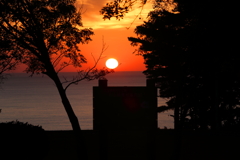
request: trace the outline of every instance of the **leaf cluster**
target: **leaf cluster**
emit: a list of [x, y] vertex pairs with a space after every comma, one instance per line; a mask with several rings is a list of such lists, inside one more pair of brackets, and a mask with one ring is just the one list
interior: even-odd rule
[[7, 71], [14, 70], [19, 62], [20, 58], [21, 60], [21, 55], [14, 51], [9, 51], [9, 48], [12, 47], [12, 48], [16, 47], [16, 51], [18, 46], [11, 46], [12, 44], [11, 40], [4, 34], [7, 34], [3, 31], [1, 31], [0, 40], [0, 83], [5, 78], [7, 78], [2, 74]]
[[[51, 62], [56, 69], [58, 67], [57, 72], [69, 65], [73, 65], [75, 67], [81, 67], [81, 63], [86, 63], [86, 59], [80, 52], [78, 44], [88, 42], [91, 40], [90, 36], [94, 34], [91, 29], [83, 28], [81, 20], [81, 14], [74, 5], [75, 0], [2, 0], [0, 3], [0, 27], [1, 31], [5, 32], [4, 38], [8, 37], [11, 42], [11, 47], [9, 47], [8, 51], [20, 52], [23, 58], [22, 62], [28, 65], [26, 72], [37, 73], [46, 73]], [[15, 48], [12, 46], [18, 46]]]
[[201, 2], [182, 0], [178, 0], [178, 12], [177, 14], [164, 10], [157, 9], [149, 14], [149, 19], [134, 30], [138, 37], [128, 37], [133, 46], [140, 46], [136, 54], [143, 55], [147, 69], [143, 72], [150, 78], [155, 79], [160, 89], [160, 96], [164, 98], [168, 98], [167, 106], [164, 106], [161, 111], [180, 107], [180, 119], [183, 128], [202, 129], [216, 128], [217, 123], [223, 128], [233, 128], [239, 125], [239, 119], [240, 115], [238, 111], [240, 107], [240, 97], [239, 54], [233, 50], [237, 46], [235, 40], [232, 36], [236, 33], [237, 29], [233, 27], [236, 23], [235, 19], [236, 15], [230, 8], [225, 6], [221, 3], [210, 2], [206, 4]]
[[114, 17], [119, 20], [122, 19], [123, 19], [124, 15], [129, 12], [134, 8], [132, 7], [138, 3], [136, 2], [140, 2], [142, 7], [147, 1], [148, 0], [115, 0], [110, 2], [109, 2], [101, 9], [100, 13], [103, 15], [103, 19], [109, 19], [109, 20], [113, 17]]
[[[143, 9], [143, 8], [146, 3], [152, 3], [153, 5], [153, 9], [160, 11], [167, 11], [173, 13], [178, 13], [177, 7], [177, 3], [173, 0], [115, 0], [110, 2], [109, 2], [102, 8], [100, 12], [103, 16], [103, 20], [108, 19], [110, 20], [113, 16], [114, 17], [119, 20], [124, 18], [124, 16], [128, 13], [133, 10], [134, 6], [137, 7], [135, 6], [139, 5], [139, 8]], [[141, 13], [142, 12], [138, 13], [141, 14]]]

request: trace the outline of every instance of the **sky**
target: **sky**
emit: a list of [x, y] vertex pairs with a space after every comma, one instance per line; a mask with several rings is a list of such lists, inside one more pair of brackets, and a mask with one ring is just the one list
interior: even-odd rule
[[[112, 18], [111, 20], [103, 20], [103, 15], [100, 14], [100, 10], [104, 7], [109, 0], [76, 0], [76, 7], [81, 11], [82, 15], [82, 21], [84, 28], [93, 28], [94, 35], [90, 37], [93, 39], [88, 44], [80, 45], [81, 54], [83, 54], [87, 60], [87, 63], [82, 65], [81, 69], [77, 69], [71, 66], [69, 66], [61, 72], [75, 72], [81, 70], [85, 70], [94, 66], [96, 58], [98, 59], [102, 51], [104, 44], [106, 50], [102, 54], [101, 58], [97, 66], [98, 70], [99, 69], [106, 67], [105, 62], [110, 58], [114, 58], [118, 60], [119, 66], [113, 70], [116, 71], [143, 71], [146, 69], [144, 64], [144, 60], [142, 56], [138, 56], [132, 53], [138, 48], [132, 46], [128, 40], [128, 37], [136, 37], [134, 30], [136, 26], [143, 24], [144, 20], [146, 20], [148, 13], [153, 6], [150, 4], [146, 4], [141, 12], [140, 4], [136, 6], [134, 10], [127, 14], [126, 14], [124, 18], [120, 20], [116, 20], [116, 18]], [[24, 72], [26, 66], [22, 65], [12, 72]], [[135, 17], [140, 14], [141, 19]]]
[[[107, 59], [112, 58], [117, 59], [120, 65], [114, 71], [144, 71], [145, 69], [144, 61], [142, 56], [138, 56], [132, 52], [137, 48], [130, 45], [130, 41], [128, 41], [127, 37], [136, 37], [136, 34], [134, 32], [135, 27], [143, 23], [145, 18], [146, 20], [147, 14], [152, 6], [150, 4], [145, 6], [141, 14], [142, 19], [137, 18], [134, 22], [134, 20], [141, 10], [138, 6], [133, 11], [129, 13], [120, 21], [113, 18], [110, 20], [103, 20], [103, 16], [99, 13], [102, 8], [109, 0], [78, 0], [76, 4], [77, 8], [81, 9], [82, 15], [82, 20], [84, 27], [93, 29], [94, 34], [92, 37], [92, 41], [86, 44], [80, 46], [81, 53], [87, 58], [88, 63], [83, 65], [83, 68], [93, 67], [95, 61], [93, 60], [98, 58], [100, 54], [104, 44], [107, 49], [103, 52], [102, 57], [97, 66], [98, 69], [105, 67], [105, 63]], [[62, 71], [76, 71], [71, 67], [65, 69]]]

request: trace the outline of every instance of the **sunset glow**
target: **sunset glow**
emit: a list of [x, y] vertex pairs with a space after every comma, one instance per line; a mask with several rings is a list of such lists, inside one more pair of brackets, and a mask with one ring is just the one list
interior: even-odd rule
[[118, 67], [118, 61], [116, 59], [112, 58], [108, 59], [106, 62], [106, 66], [110, 69], [116, 69], [114, 68]]
[[[62, 70], [62, 72], [75, 72], [79, 70], [85, 70], [94, 66], [96, 61], [101, 54], [100, 60], [97, 65], [98, 69], [104, 68], [106, 60], [113, 57], [122, 63], [114, 70], [118, 71], [143, 71], [146, 69], [144, 64], [144, 60], [142, 56], [138, 56], [132, 53], [138, 48], [131, 46], [130, 40], [129, 42], [127, 37], [136, 37], [136, 34], [134, 32], [135, 27], [142, 24], [145, 19], [146, 21], [147, 14], [150, 10], [152, 8], [152, 4], [145, 5], [142, 13], [140, 8], [135, 8], [134, 11], [127, 13], [124, 18], [120, 20], [113, 18], [110, 20], [103, 20], [103, 15], [100, 15], [100, 11], [102, 8], [109, 0], [77, 0], [76, 7], [80, 10], [82, 14], [82, 18], [83, 28], [92, 28], [94, 33], [92, 37], [92, 41], [87, 44], [79, 45], [79, 49], [81, 50], [81, 54], [87, 59], [87, 63], [82, 64], [82, 68], [74, 68], [73, 66], [69, 66]], [[19, 72], [23, 72], [25, 66], [21, 66], [15, 71]], [[104, 46], [106, 47], [103, 53], [102, 51]], [[141, 13], [140, 17], [136, 17]]]
[[[110, 20], [103, 20], [103, 16], [99, 14], [102, 7], [110, 0], [97, 0], [99, 1], [91, 0], [78, 0], [77, 3], [78, 8], [82, 8], [82, 20], [84, 27], [93, 29], [94, 35], [92, 37], [92, 41], [87, 44], [81, 45], [80, 48], [82, 53], [87, 59], [87, 64], [83, 64], [83, 68], [93, 66], [95, 62], [94, 59], [97, 59], [100, 55], [104, 44], [106, 45], [107, 49], [102, 53], [102, 57], [97, 66], [99, 68], [105, 67], [106, 60], [113, 57], [122, 63], [114, 70], [119, 71], [144, 71], [145, 69], [144, 60], [142, 56], [138, 56], [132, 53], [138, 48], [131, 46], [130, 41], [128, 41], [128, 37], [133, 37], [137, 35], [134, 32], [135, 27], [143, 23], [146, 18], [149, 11], [153, 4], [149, 4], [145, 6], [142, 12], [140, 8], [135, 8], [134, 11], [130, 12], [120, 21], [113, 18]], [[67, 71], [74, 71], [74, 68], [67, 68]], [[141, 12], [141, 19], [135, 17], [140, 13]]]

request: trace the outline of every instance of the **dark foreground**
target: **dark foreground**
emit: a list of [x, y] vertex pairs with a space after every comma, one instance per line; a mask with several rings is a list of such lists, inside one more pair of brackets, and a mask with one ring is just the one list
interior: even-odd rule
[[[106, 157], [106, 160], [148, 160], [152, 158], [158, 160], [170, 160], [175, 153], [174, 148], [174, 130], [159, 130], [154, 133], [153, 132], [139, 131], [108, 131], [107, 133], [101, 134], [96, 131], [88, 130], [83, 132], [87, 143], [90, 160], [99, 160], [100, 154]], [[240, 137], [239, 133], [227, 132], [195, 132], [185, 131], [177, 140], [181, 139], [179, 151], [180, 151], [180, 159], [183, 160], [229, 160], [239, 158], [240, 146]], [[74, 137], [72, 131], [47, 131], [50, 141], [49, 152], [47, 156], [44, 160], [76, 160], [76, 151], [74, 147]]]

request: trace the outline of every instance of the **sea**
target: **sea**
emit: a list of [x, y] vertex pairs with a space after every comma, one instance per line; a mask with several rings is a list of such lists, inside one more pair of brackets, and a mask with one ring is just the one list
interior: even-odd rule
[[[69, 120], [62, 104], [56, 87], [51, 79], [45, 75], [36, 75], [30, 76], [30, 74], [24, 73], [13, 73], [7, 74], [7, 78], [0, 85], [0, 122], [20, 121], [21, 122], [42, 126], [43, 129], [48, 130], [72, 130]], [[80, 125], [83, 130], [93, 130], [93, 86], [98, 86], [98, 80], [87, 81], [85, 80], [70, 86], [67, 90], [67, 95], [75, 113], [79, 119]], [[118, 71], [107, 75], [105, 77], [108, 81], [108, 86], [146, 86], [146, 77], [142, 72], [136, 71]], [[158, 113], [158, 127], [162, 129], [165, 128], [173, 128], [173, 116], [172, 118], [173, 111], [166, 111], [168, 112]], [[62, 80], [70, 80], [77, 74], [74, 72], [63, 72], [58, 74]], [[168, 99], [159, 98], [158, 96], [158, 106], [164, 105]]]

